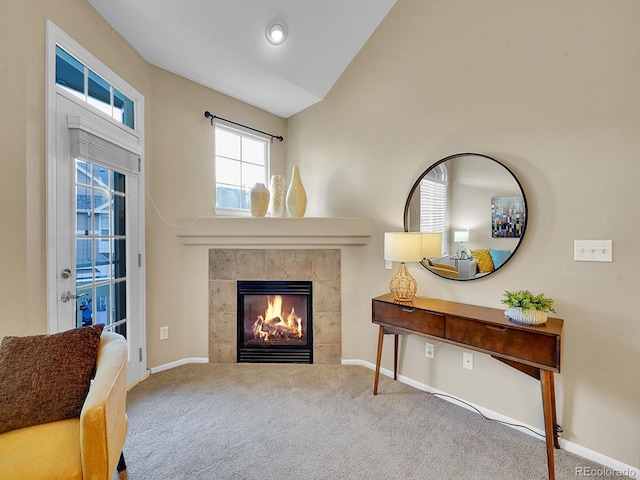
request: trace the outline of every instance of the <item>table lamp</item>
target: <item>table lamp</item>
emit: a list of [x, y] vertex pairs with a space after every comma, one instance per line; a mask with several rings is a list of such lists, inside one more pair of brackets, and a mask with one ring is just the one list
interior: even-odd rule
[[468, 259], [468, 252], [466, 248], [462, 242], [469, 242], [469, 232], [465, 230], [466, 231], [454, 231], [454, 242], [459, 242], [460, 244], [456, 252], [456, 256], [461, 259]]
[[384, 256], [385, 260], [401, 262], [397, 272], [391, 279], [390, 284], [390, 290], [396, 301], [407, 302], [412, 300], [417, 290], [417, 283], [408, 271], [406, 267], [406, 262], [419, 262], [423, 259], [422, 246], [422, 234], [411, 232], [386, 232], [384, 239]]

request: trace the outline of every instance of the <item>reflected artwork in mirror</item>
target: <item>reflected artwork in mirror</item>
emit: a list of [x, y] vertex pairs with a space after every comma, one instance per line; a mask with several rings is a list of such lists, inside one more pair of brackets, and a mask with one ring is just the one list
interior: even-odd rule
[[406, 202], [404, 216], [404, 230], [410, 232], [431, 232], [442, 233], [441, 256], [426, 258], [421, 263], [430, 271], [444, 278], [464, 281], [482, 278], [504, 267], [516, 252], [525, 233], [527, 224], [527, 201], [520, 182], [506, 166], [494, 158], [479, 153], [460, 153], [443, 158], [424, 171], [412, 186]]

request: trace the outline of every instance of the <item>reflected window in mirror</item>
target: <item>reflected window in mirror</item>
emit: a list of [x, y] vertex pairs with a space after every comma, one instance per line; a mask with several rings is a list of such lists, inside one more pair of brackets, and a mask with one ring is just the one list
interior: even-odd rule
[[418, 224], [412, 226], [411, 231], [434, 233], [442, 233], [442, 243], [441, 254], [447, 254], [448, 250], [449, 200], [448, 170], [446, 164], [440, 164], [429, 171], [419, 183], [419, 202], [415, 202], [413, 215], [410, 214], [410, 218], [414, 218]]
[[[526, 199], [520, 183], [510, 170], [498, 160], [482, 154], [464, 153], [449, 156], [430, 166], [414, 183], [406, 202], [404, 223], [406, 232], [440, 232], [443, 238], [441, 255], [423, 262], [424, 267], [441, 277], [462, 280], [470, 280], [484, 277], [505, 266], [519, 247], [526, 228], [527, 212]], [[467, 256], [456, 254], [462, 242], [456, 243], [455, 232], [465, 232], [464, 246]]]

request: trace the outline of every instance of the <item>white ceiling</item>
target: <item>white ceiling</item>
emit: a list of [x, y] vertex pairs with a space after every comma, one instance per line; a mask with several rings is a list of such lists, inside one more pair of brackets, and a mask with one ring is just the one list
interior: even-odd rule
[[[286, 118], [322, 100], [397, 0], [87, 0], [149, 63], [280, 116]], [[265, 39], [266, 24], [273, 19], [283, 19], [288, 27], [288, 37], [282, 45], [272, 45]], [[216, 109], [214, 105], [202, 107]]]

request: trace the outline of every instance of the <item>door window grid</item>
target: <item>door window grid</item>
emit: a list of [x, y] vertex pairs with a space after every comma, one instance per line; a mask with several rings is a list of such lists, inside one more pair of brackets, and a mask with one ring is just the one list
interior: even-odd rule
[[125, 191], [125, 176], [119, 172], [76, 159], [75, 163], [76, 217], [76, 293], [79, 297], [76, 302], [76, 323], [78, 327], [96, 324], [104, 324], [105, 328], [126, 335], [126, 301], [127, 295]]
[[215, 130], [215, 161], [216, 183], [216, 208], [248, 212], [250, 208], [250, 189], [257, 183], [267, 184], [269, 169], [269, 142], [265, 139], [230, 128], [216, 125]]

